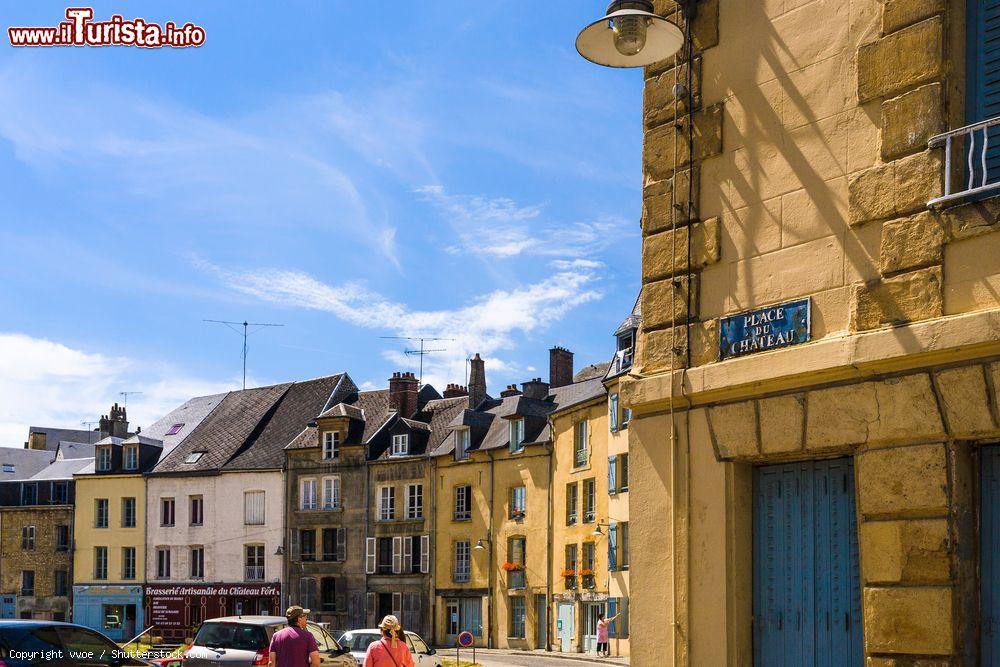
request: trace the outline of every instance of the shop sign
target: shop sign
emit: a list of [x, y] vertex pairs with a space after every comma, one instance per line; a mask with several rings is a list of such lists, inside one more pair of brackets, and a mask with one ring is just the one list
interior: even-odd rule
[[810, 338], [811, 330], [810, 298], [800, 300], [749, 311], [720, 319], [719, 360], [777, 349], [807, 342]]

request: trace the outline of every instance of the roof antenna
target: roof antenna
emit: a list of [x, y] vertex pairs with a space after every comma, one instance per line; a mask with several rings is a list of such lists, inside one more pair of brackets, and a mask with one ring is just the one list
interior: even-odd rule
[[100, 423], [99, 421], [92, 421], [84, 420], [79, 423], [85, 426], [88, 431], [88, 444], [92, 444], [92, 435], [93, 431], [92, 427]]
[[[224, 321], [205, 319], [204, 322], [215, 323], [224, 325], [238, 334], [242, 334], [243, 340], [242, 356], [243, 364], [243, 389], [246, 390], [246, 373], [247, 351], [248, 350], [247, 341], [248, 335], [256, 332], [266, 327], [283, 327], [283, 324], [267, 323], [257, 323]], [[233, 327], [242, 325], [243, 329], [242, 333], [237, 329]], [[259, 327], [253, 331], [248, 331], [249, 326]]]
[[129, 395], [133, 395], [142, 394], [142, 391], [122, 391], [118, 393], [123, 399], [122, 404], [122, 408], [127, 407], [127, 400]]
[[430, 349], [425, 349], [424, 345], [425, 341], [454, 341], [455, 339], [448, 338], [428, 337], [388, 336], [383, 336], [379, 338], [386, 339], [411, 340], [420, 342], [420, 347], [416, 350], [403, 350], [407, 356], [419, 356], [420, 361], [419, 368], [419, 377], [418, 384], [422, 387], [423, 361], [424, 356], [432, 353], [443, 352], [448, 348]]

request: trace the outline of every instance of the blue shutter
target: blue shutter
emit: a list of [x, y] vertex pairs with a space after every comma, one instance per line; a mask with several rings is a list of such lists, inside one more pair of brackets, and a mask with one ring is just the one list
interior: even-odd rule
[[[1000, 0], [970, 0], [967, 4], [968, 11], [967, 26], [967, 122], [972, 123], [1000, 116]], [[989, 146], [987, 152], [988, 183], [1000, 180], [1000, 125], [989, 129]], [[977, 146], [981, 146], [983, 139], [981, 131], [975, 135]], [[977, 185], [981, 184], [982, 173], [973, 173]], [[973, 162], [973, 169], [979, 169], [978, 152]]]
[[609, 398], [609, 423], [611, 432], [617, 432], [618, 428], [618, 414], [619, 410], [618, 405], [618, 393], [612, 393]]
[[609, 523], [608, 530], [608, 567], [609, 571], [617, 571], [617, 523]]
[[[616, 598], [609, 598], [607, 605], [607, 617], [610, 618], [616, 615], [618, 599]], [[618, 636], [616, 632], [617, 628], [616, 625], [617, 621], [613, 621], [608, 624], [609, 638]]]
[[981, 592], [981, 628], [982, 664], [987, 665], [995, 664], [1000, 658], [1000, 635], [997, 631], [997, 614], [1000, 609], [1000, 568], [998, 568], [998, 549], [1000, 549], [1000, 513], [997, 506], [1000, 501], [1000, 445], [981, 448], [981, 514], [980, 537], [981, 571], [980, 578]]
[[617, 456], [608, 457], [608, 489], [609, 495], [615, 495], [617, 492]]

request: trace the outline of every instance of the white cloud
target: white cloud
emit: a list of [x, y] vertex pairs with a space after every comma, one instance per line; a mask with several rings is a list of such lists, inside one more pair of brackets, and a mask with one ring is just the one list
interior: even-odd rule
[[145, 359], [141, 360], [78, 349], [56, 342], [16, 333], [0, 333], [0, 446], [21, 446], [26, 439], [29, 426], [45, 426], [83, 429], [82, 421], [94, 421], [102, 414], [106, 414], [112, 403], [121, 400], [119, 391], [140, 390], [144, 393], [128, 397], [128, 414], [131, 426], [146, 426], [191, 397], [225, 391], [236, 387], [235, 382], [221, 382], [187, 376], [168, 364]]

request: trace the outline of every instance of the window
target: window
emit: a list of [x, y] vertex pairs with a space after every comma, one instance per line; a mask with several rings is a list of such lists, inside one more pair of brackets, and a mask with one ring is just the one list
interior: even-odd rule
[[94, 580], [106, 580], [108, 577], [108, 554], [107, 547], [103, 546], [99, 546], [94, 548]]
[[588, 435], [587, 422], [582, 421], [575, 424], [574, 429], [574, 438], [575, 446], [574, 463], [576, 467], [580, 467], [586, 465], [588, 461]]
[[632, 410], [629, 408], [622, 409], [621, 424], [622, 429], [626, 428], [629, 423], [631, 419], [632, 414]]
[[68, 482], [62, 481], [52, 482], [50, 490], [50, 500], [52, 504], [68, 504], [69, 500], [69, 489]]
[[628, 462], [629, 458], [627, 452], [618, 456], [618, 492], [624, 492], [628, 491], [628, 471], [629, 473]]
[[526, 509], [526, 488], [522, 486], [510, 488], [509, 501], [509, 518], [516, 520], [524, 518]]
[[392, 443], [391, 456], [403, 456], [407, 455], [409, 451], [408, 444], [409, 438], [408, 434], [392, 435]]
[[203, 496], [199, 495], [189, 496], [189, 524], [192, 526], [202, 526], [204, 522], [204, 503]]
[[264, 567], [264, 545], [245, 545], [245, 579], [248, 581], [263, 581], [265, 576]]
[[176, 435], [183, 427], [185, 423], [174, 423], [170, 428], [165, 435]]
[[423, 488], [422, 484], [411, 484], [407, 486], [407, 506], [406, 515], [407, 519], [423, 519]]
[[55, 528], [55, 550], [59, 552], [64, 552], [69, 550], [70, 537], [69, 534], [69, 525], [57, 525]]
[[472, 486], [460, 486], [455, 488], [455, 496], [454, 521], [464, 521], [471, 520], [471, 504]]
[[265, 521], [265, 491], [246, 491], [244, 495], [245, 517], [244, 521], [245, 525], [263, 525]]
[[171, 527], [175, 525], [175, 498], [161, 498], [161, 526], [167, 527]]
[[337, 431], [329, 431], [323, 433], [323, 460], [329, 460], [339, 458], [340, 442], [341, 434]]
[[510, 596], [511, 609], [509, 637], [516, 638], [525, 638], [525, 600], [524, 596]]
[[24, 506], [36, 505], [38, 496], [37, 487], [37, 483], [23, 483], [21, 486], [21, 504]]
[[524, 419], [511, 419], [509, 423], [509, 430], [510, 450], [513, 454], [523, 450], [524, 436]]
[[379, 490], [379, 521], [390, 521], [395, 519], [395, 491], [394, 487], [381, 487]]
[[619, 415], [619, 401], [617, 392], [609, 395], [609, 424], [611, 432], [617, 432], [619, 427], [618, 421]]
[[21, 574], [21, 582], [20, 595], [23, 596], [30, 597], [35, 595], [35, 574], [33, 570], [24, 570]]
[[316, 480], [311, 478], [300, 479], [300, 510], [313, 510], [317, 509], [317, 495]]
[[139, 469], [139, 450], [138, 445], [127, 445], [123, 447], [124, 463], [124, 469], [128, 471], [134, 471]]
[[596, 482], [594, 478], [584, 480], [584, 502], [583, 523], [594, 523], [596, 516]]
[[299, 531], [300, 555], [302, 561], [314, 561], [316, 557], [316, 535], [315, 530], [309, 529], [304, 529]]
[[205, 575], [204, 564], [204, 547], [200, 546], [192, 546], [190, 549], [190, 576], [194, 579], [203, 579]]
[[156, 575], [158, 579], [169, 579], [171, 575], [171, 553], [169, 547], [158, 547], [156, 550], [156, 554], [157, 570]]
[[108, 499], [98, 498], [100, 499], [95, 499], [95, 528], [108, 528], [109, 522], [109, 503]]
[[97, 447], [96, 454], [96, 463], [95, 467], [97, 472], [105, 472], [111, 470], [112, 460], [112, 451], [110, 446]]
[[469, 453], [471, 445], [471, 433], [470, 429], [467, 428], [456, 431], [456, 447], [455, 454], [456, 460], [465, 460], [469, 458]]
[[607, 614], [608, 618], [617, 616], [618, 618], [609, 624], [609, 637], [626, 638], [629, 636], [628, 624], [629, 612], [629, 597], [617, 598], [609, 597], [608, 601]]
[[325, 612], [336, 612], [338, 608], [336, 598], [336, 579], [332, 577], [324, 577], [321, 581], [321, 601], [320, 599], [321, 609]]
[[127, 580], [132, 580], [136, 578], [136, 547], [122, 547], [122, 579]]
[[323, 561], [342, 561], [346, 560], [346, 528], [325, 528], [322, 530], [323, 550]]
[[323, 495], [322, 506], [324, 510], [336, 510], [341, 508], [341, 480], [339, 476], [332, 477], [323, 477]]
[[454, 556], [453, 577], [454, 583], [466, 583], [470, 581], [471, 571], [471, 554], [470, 541], [465, 540], [463, 541], [458, 541], [454, 543]]
[[204, 451], [196, 451], [189, 454], [186, 458], [184, 462], [186, 464], [192, 464], [196, 463], [203, 457], [206, 452]]
[[22, 526], [21, 545], [21, 549], [27, 551], [33, 551], [35, 548], [35, 526]]
[[68, 595], [68, 571], [64, 570], [54, 570], [53, 587], [54, 595], [57, 596], [63, 597]]
[[507, 581], [509, 589], [521, 589], [525, 588], [526, 543], [526, 537], [512, 537], [508, 539], [508, 560], [503, 564], [503, 568], [507, 571], [508, 576]]
[[594, 542], [585, 542], [583, 545], [583, 561], [580, 573], [582, 581], [583, 587], [590, 589], [595, 588], [596, 556], [596, 546]]
[[299, 580], [299, 598], [298, 603], [307, 608], [315, 608], [316, 594], [317, 583], [315, 579], [310, 577], [304, 577]]
[[620, 569], [628, 569], [629, 563], [629, 526], [628, 522], [618, 523], [618, 565]]
[[566, 485], [566, 525], [574, 525], [577, 521], [577, 516], [579, 501], [579, 490], [577, 481]]
[[565, 546], [565, 568], [563, 572], [564, 581], [566, 589], [575, 589], [577, 586], [577, 563], [578, 547], [575, 543]]
[[3, 473], [7, 473], [10, 474], [15, 473], [16, 469], [14, 465], [12, 464], [3, 464], [2, 469]]
[[[381, 537], [377, 539], [377, 574], [389, 574], [393, 573], [393, 538], [389, 537]], [[371, 538], [373, 541], [377, 538]]]
[[136, 527], [136, 499], [133, 497], [122, 498], [122, 505], [121, 526], [124, 528], [132, 528]]

